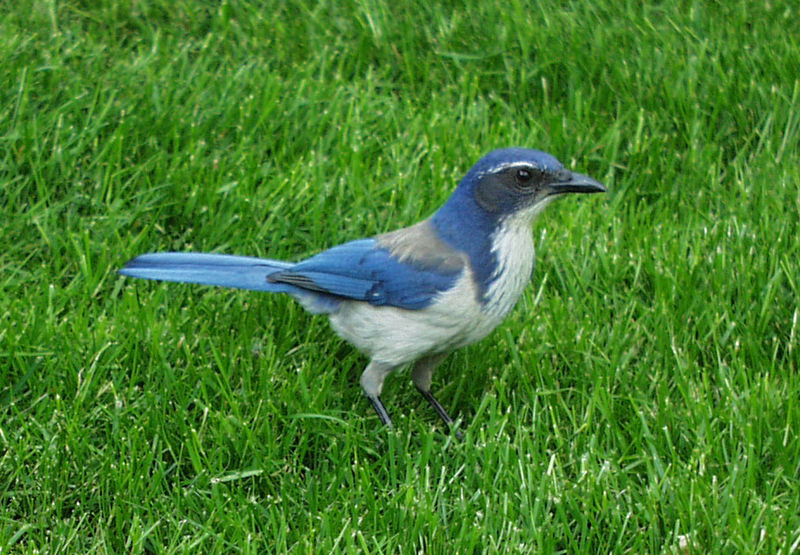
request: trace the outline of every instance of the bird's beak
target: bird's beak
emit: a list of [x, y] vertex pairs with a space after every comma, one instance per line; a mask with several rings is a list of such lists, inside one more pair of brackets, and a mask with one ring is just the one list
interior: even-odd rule
[[550, 191], [549, 196], [570, 193], [595, 193], [606, 192], [607, 190], [601, 183], [583, 174], [569, 172], [565, 172], [564, 178], [553, 182], [548, 185]]

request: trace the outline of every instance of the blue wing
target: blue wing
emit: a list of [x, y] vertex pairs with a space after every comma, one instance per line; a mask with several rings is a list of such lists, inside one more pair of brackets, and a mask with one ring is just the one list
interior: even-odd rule
[[412, 257], [401, 260], [380, 244], [378, 239], [363, 239], [350, 242], [330, 249], [294, 265], [290, 268], [271, 273], [267, 279], [270, 283], [291, 285], [308, 290], [367, 302], [375, 306], [388, 305], [413, 310], [421, 309], [427, 306], [437, 294], [451, 288], [463, 271], [463, 265], [437, 264], [430, 259], [416, 260]]
[[376, 306], [386, 305], [415, 310], [428, 306], [436, 295], [453, 287], [466, 266], [464, 255], [441, 242], [427, 221], [411, 227], [374, 238], [354, 241], [330, 249], [298, 263], [239, 256], [193, 253], [156, 253], [141, 255], [128, 262], [119, 272], [123, 275], [146, 279], [204, 284], [290, 294], [313, 312], [331, 312], [343, 298], [363, 301]]

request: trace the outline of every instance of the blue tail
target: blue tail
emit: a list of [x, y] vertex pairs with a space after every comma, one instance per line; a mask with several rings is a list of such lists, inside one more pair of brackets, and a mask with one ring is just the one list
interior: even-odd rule
[[274, 272], [290, 268], [295, 264], [274, 260], [230, 255], [168, 252], [145, 254], [132, 259], [118, 272], [122, 275], [144, 279], [194, 283], [271, 292], [293, 293], [298, 289], [286, 284], [268, 282], [267, 277]]

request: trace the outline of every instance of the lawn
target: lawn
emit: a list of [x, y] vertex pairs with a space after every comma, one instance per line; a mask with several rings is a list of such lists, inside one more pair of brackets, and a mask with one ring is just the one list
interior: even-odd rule
[[[269, 3], [133, 0], [103, 2], [19, 0], [0, 4], [0, 416], [0, 553], [53, 553], [478, 552], [791, 553], [800, 551], [800, 9], [795, 1], [616, 3], [590, 0], [486, 3], [372, 0]], [[286, 296], [122, 278], [115, 270], [138, 253], [167, 250], [209, 251], [296, 260], [342, 242], [410, 225], [436, 211], [472, 164], [492, 148], [514, 145], [543, 149], [606, 184], [609, 194], [562, 199], [534, 224], [538, 263], [526, 294], [504, 324], [482, 342], [451, 355], [434, 375], [433, 389], [464, 430], [464, 442], [453, 439], [403, 373], [390, 378], [384, 396], [397, 428], [383, 429], [357, 384], [366, 359]]]

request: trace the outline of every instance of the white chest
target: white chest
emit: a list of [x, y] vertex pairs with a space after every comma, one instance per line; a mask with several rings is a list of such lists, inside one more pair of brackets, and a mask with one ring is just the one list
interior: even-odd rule
[[431, 305], [421, 310], [411, 311], [388, 306], [377, 307], [361, 302], [344, 302], [337, 311], [330, 314], [330, 321], [337, 333], [372, 358], [390, 364], [402, 364], [430, 354], [445, 353], [480, 340], [498, 326], [513, 308], [530, 280], [535, 258], [532, 237], [529, 222], [512, 222], [498, 229], [492, 238], [493, 250], [497, 259], [497, 265], [491, 282], [483, 297], [486, 302], [479, 302], [480, 295], [470, 270], [466, 271], [453, 288], [439, 295]]
[[513, 225], [517, 222], [510, 222], [512, 225], [504, 226], [498, 230], [493, 238], [493, 251], [497, 259], [497, 268], [495, 272], [495, 278], [490, 284], [486, 294], [487, 301], [484, 307], [484, 312], [501, 321], [513, 308], [519, 299], [530, 280], [535, 261], [535, 252], [531, 230], [529, 225]]

